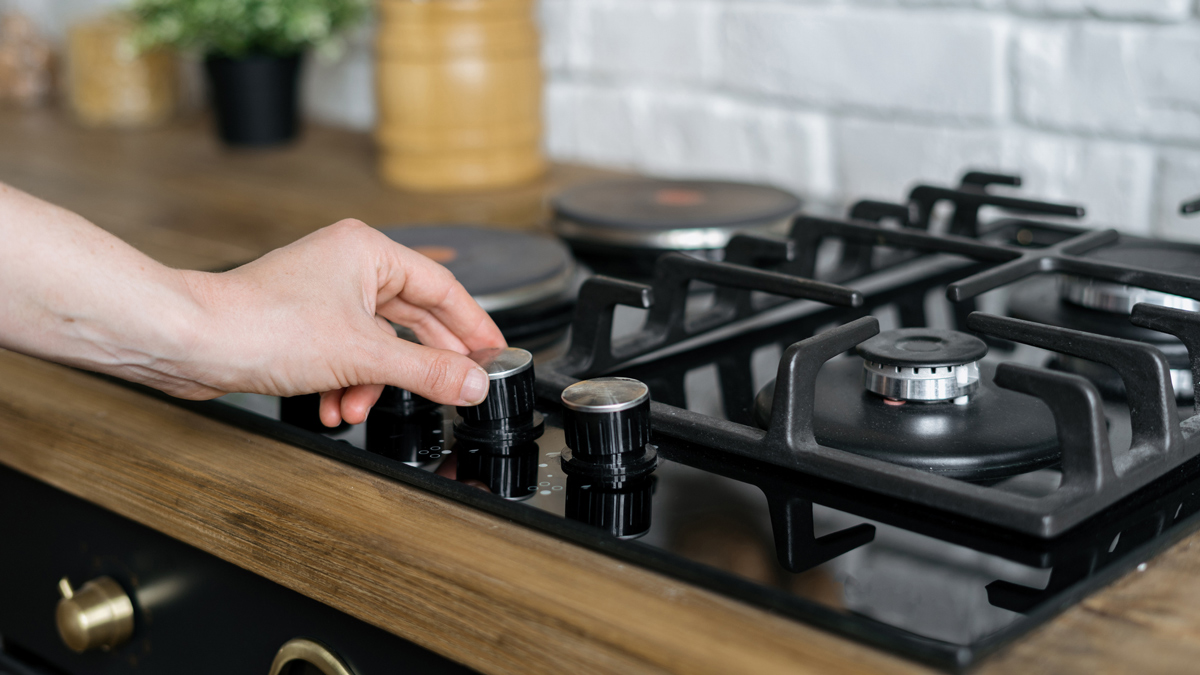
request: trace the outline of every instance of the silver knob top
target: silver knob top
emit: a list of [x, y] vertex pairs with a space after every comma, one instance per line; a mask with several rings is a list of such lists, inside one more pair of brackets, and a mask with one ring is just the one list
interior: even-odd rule
[[636, 407], [648, 399], [650, 392], [646, 384], [634, 379], [619, 377], [606, 377], [582, 381], [572, 385], [563, 390], [561, 397], [563, 404], [572, 410], [589, 413], [605, 413], [618, 412]]
[[524, 349], [508, 347], [510, 348], [490, 348], [475, 351], [467, 356], [473, 360], [481, 366], [488, 374], [490, 380], [503, 379], [524, 371], [532, 366], [533, 360], [531, 353]]

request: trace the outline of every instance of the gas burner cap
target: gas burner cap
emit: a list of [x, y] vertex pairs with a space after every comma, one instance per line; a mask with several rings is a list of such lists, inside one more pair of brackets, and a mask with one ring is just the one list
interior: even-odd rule
[[867, 390], [890, 399], [905, 401], [935, 402], [961, 399], [975, 392], [979, 384], [979, 362], [988, 352], [987, 344], [972, 335], [956, 331], [924, 328], [910, 328], [883, 332], [858, 346], [857, 351], [863, 358], [864, 385]]
[[1190, 311], [1200, 311], [1200, 301], [1184, 297], [1117, 283], [1070, 275], [1060, 275], [1058, 285], [1059, 294], [1062, 299], [1082, 307], [1118, 314], [1130, 315], [1135, 304], [1144, 303]]

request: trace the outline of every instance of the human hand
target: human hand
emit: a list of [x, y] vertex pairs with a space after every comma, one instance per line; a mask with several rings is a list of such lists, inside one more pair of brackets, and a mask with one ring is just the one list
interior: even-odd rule
[[[323, 424], [362, 423], [386, 384], [398, 386], [445, 405], [475, 405], [485, 398], [488, 387], [487, 373], [464, 354], [479, 349], [506, 345], [501, 332], [447, 269], [358, 221], [343, 220], [225, 274], [180, 271], [203, 316], [184, 358], [175, 361], [181, 371], [173, 394], [189, 398], [209, 398], [232, 390], [283, 396], [322, 391], [320, 413]], [[422, 345], [397, 338], [390, 322], [412, 329]]]

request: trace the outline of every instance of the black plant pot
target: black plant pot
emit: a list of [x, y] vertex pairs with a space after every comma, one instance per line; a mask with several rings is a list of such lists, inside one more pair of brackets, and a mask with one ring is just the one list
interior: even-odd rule
[[228, 145], [243, 146], [266, 146], [282, 144], [294, 139], [297, 133], [297, 104], [298, 82], [302, 55], [282, 56], [255, 55], [239, 58], [211, 55], [205, 60], [219, 135]]

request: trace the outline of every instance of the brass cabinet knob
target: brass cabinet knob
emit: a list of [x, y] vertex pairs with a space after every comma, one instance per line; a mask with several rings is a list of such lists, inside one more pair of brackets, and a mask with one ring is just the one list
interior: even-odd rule
[[57, 605], [56, 618], [58, 630], [61, 638], [68, 648], [79, 653], [96, 648], [107, 650], [121, 645], [131, 637], [134, 629], [134, 612], [131, 600], [118, 583], [106, 575], [87, 582], [75, 591], [65, 577], [58, 583], [62, 598]]
[[289, 641], [282, 646], [276, 655], [270, 669], [270, 675], [287, 675], [294, 672], [310, 672], [314, 669], [323, 675], [354, 675], [350, 668], [328, 648], [320, 643], [304, 638], [297, 638]]

